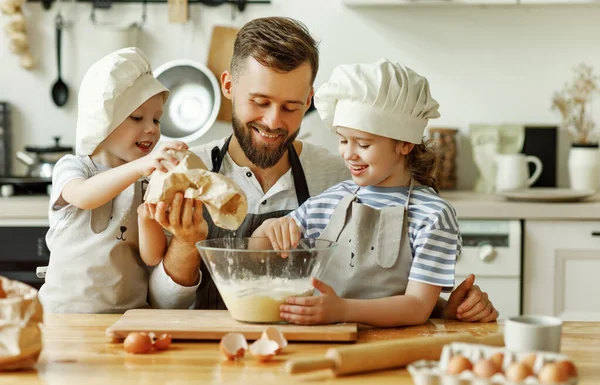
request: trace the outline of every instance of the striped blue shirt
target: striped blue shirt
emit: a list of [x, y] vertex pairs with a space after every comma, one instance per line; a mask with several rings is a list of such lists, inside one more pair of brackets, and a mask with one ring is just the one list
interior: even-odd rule
[[[408, 233], [413, 259], [408, 279], [442, 287], [446, 291], [453, 288], [456, 258], [460, 254], [462, 242], [454, 208], [431, 188], [424, 186], [415, 186], [410, 197], [408, 213]], [[297, 222], [304, 236], [312, 238], [319, 237], [328, 223], [338, 203], [347, 195], [355, 191], [359, 187], [352, 181], [345, 181], [330, 188], [321, 194], [309, 199], [296, 210], [289, 214]], [[409, 187], [382, 187], [368, 186], [359, 188], [357, 192], [358, 202], [377, 209], [405, 204]]]

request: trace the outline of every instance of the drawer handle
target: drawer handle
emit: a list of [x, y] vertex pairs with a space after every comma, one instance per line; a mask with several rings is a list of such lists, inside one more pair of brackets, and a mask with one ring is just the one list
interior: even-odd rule
[[590, 234], [595, 237], [599, 237], [600, 235], [600, 231], [594, 231]]

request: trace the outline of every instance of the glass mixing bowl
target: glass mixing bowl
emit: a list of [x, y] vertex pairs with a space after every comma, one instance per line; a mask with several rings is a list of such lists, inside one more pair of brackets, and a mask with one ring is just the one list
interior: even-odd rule
[[301, 239], [297, 247], [284, 251], [274, 250], [268, 238], [217, 238], [198, 242], [196, 246], [216, 285], [232, 317], [238, 321], [254, 323], [281, 323], [279, 307], [290, 296], [311, 296], [314, 291], [311, 281], [311, 276], [320, 279], [329, 262], [332, 250], [338, 245], [334, 242], [320, 239]]

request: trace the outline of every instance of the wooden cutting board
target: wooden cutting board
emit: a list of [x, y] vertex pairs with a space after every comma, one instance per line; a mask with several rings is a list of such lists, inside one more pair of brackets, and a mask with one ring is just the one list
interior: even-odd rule
[[[234, 44], [238, 31], [236, 28], [221, 26], [215, 26], [213, 29], [207, 62], [207, 66], [220, 82], [221, 76], [224, 71], [230, 69], [231, 62]], [[222, 96], [220, 109], [217, 118], [220, 121], [231, 121], [232, 117], [232, 104], [230, 100]]]
[[143, 332], [168, 333], [175, 339], [212, 340], [219, 340], [226, 334], [230, 332], [243, 333], [248, 340], [254, 340], [259, 338], [264, 330], [269, 326], [276, 326], [285, 336], [288, 341], [326, 341], [345, 342], [357, 341], [357, 324], [349, 323], [329, 325], [307, 326], [289, 324], [273, 325], [243, 323], [233, 320], [227, 310], [169, 310], [147, 309], [128, 310], [118, 321], [106, 330], [107, 335], [115, 340], [122, 340], [131, 332]]

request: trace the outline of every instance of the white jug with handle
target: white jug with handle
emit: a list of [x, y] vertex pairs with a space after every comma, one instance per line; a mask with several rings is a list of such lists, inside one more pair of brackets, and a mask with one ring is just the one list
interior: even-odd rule
[[[496, 154], [496, 191], [508, 191], [524, 189], [532, 185], [540, 176], [543, 169], [542, 163], [538, 157], [521, 154]], [[532, 163], [536, 166], [533, 174], [529, 177], [529, 172], [528, 163]]]

